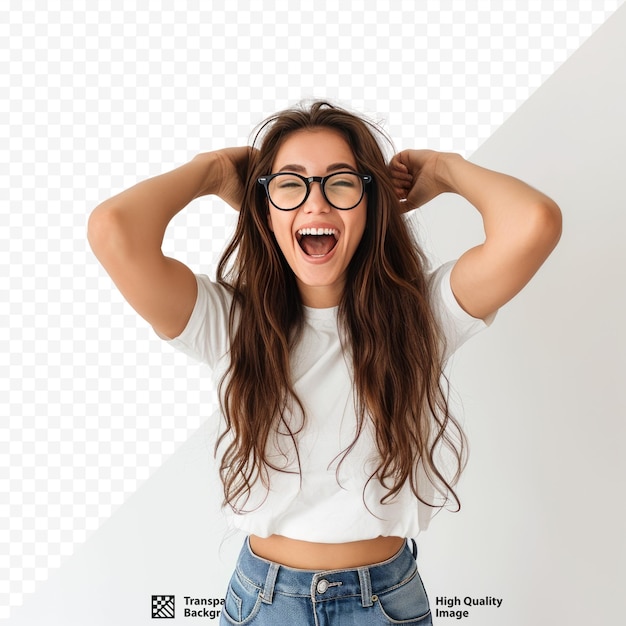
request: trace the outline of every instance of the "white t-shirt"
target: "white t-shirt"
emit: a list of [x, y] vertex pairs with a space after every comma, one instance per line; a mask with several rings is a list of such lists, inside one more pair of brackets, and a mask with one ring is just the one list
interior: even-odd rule
[[[275, 534], [312, 542], [339, 543], [385, 536], [413, 537], [428, 526], [433, 509], [420, 503], [406, 484], [390, 503], [379, 504], [385, 491], [378, 481], [372, 480], [365, 486], [376, 464], [377, 453], [371, 425], [364, 428], [356, 444], [338, 468], [342, 453], [355, 439], [356, 416], [350, 363], [344, 358], [337, 327], [337, 308], [317, 309], [305, 307], [305, 321], [302, 338], [291, 358], [295, 390], [306, 411], [306, 423], [297, 436], [301, 473], [297, 473], [298, 464], [289, 437], [277, 435], [268, 443], [268, 452], [273, 462], [296, 473], [272, 471], [269, 492], [258, 480], [242, 515], [226, 509], [234, 526], [248, 533], [263, 537]], [[212, 367], [214, 381], [219, 382], [228, 365], [228, 322], [231, 298], [227, 290], [204, 275], [197, 275], [198, 293], [196, 304], [186, 327], [179, 337], [168, 341], [171, 346]], [[450, 286], [450, 275], [454, 262], [449, 262], [431, 274], [429, 280], [432, 305], [446, 339], [445, 358], [449, 357], [466, 340], [490, 324], [494, 316], [485, 321], [471, 317], [457, 303]], [[301, 419], [294, 417], [296, 427]]]

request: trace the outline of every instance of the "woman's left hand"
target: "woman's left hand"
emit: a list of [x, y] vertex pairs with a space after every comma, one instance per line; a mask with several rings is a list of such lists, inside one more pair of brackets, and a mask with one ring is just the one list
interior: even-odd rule
[[549, 198], [534, 188], [513, 177], [481, 167], [464, 159], [461, 155], [427, 150], [405, 150], [394, 156], [388, 165], [398, 197], [407, 201], [403, 205], [409, 210], [419, 207], [444, 192], [456, 193], [464, 198], [478, 210], [482, 217], [485, 234], [484, 242], [466, 251], [456, 262], [451, 275], [451, 286], [457, 301], [472, 316], [484, 319], [518, 293], [536, 272], [558, 242], [561, 232], [561, 215], [559, 207]]
[[425, 204], [440, 194], [451, 190], [445, 183], [439, 172], [442, 162], [450, 154], [427, 149], [413, 150], [408, 149], [398, 153], [390, 161], [389, 168], [397, 195], [400, 200], [406, 201], [406, 210], [412, 210]]

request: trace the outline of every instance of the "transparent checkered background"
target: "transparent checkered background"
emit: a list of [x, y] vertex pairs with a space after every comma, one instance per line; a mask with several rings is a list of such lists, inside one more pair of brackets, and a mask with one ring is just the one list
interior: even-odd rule
[[[383, 122], [398, 148], [427, 147], [470, 154], [623, 3], [616, 0], [538, 2], [382, 2], [352, 0], [349, 9], [336, 9], [337, 2], [273, 2], [220, 1], [150, 4], [150, 10], [130, 8], [131, 2], [99, 2], [87, 10], [84, 2], [22, 0], [4, 3], [0, 11], [0, 442], [0, 618], [4, 618], [121, 504], [215, 408], [207, 370], [164, 346], [119, 295], [91, 253], [85, 238], [87, 214], [101, 201], [136, 182], [186, 162], [198, 152], [247, 142], [254, 126], [266, 116], [303, 98], [326, 97]], [[232, 212], [213, 199], [201, 199], [176, 218], [169, 231], [164, 249], [196, 270], [211, 273], [234, 223]]]

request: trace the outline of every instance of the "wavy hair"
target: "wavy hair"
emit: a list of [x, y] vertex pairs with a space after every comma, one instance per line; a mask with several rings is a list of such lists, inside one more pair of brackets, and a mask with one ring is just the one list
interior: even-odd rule
[[[235, 233], [218, 264], [217, 280], [234, 294], [230, 318], [230, 364], [218, 388], [226, 425], [215, 448], [225, 445], [220, 467], [226, 503], [236, 511], [243, 512], [257, 480], [269, 488], [269, 469], [285, 471], [270, 460], [266, 447], [273, 433], [280, 432], [291, 439], [299, 467], [297, 435], [307, 416], [291, 381], [290, 352], [299, 339], [303, 323], [303, 310], [296, 280], [268, 225], [266, 197], [256, 178], [270, 172], [278, 150], [289, 134], [302, 129], [329, 128], [339, 132], [351, 147], [359, 172], [372, 174], [373, 180], [367, 191], [366, 229], [347, 269], [347, 279], [338, 310], [338, 321], [344, 348], [351, 359], [355, 389], [357, 424], [354, 442], [342, 453], [345, 460], [368, 420], [372, 421], [379, 458], [377, 466], [368, 480], [378, 479], [387, 491], [380, 503], [390, 501], [408, 481], [415, 496], [429, 506], [443, 506], [428, 499], [418, 478], [420, 468], [445, 502], [452, 500], [461, 507], [454, 489], [465, 463], [466, 442], [461, 427], [450, 413], [441, 353], [443, 340], [429, 303], [425, 258], [401, 218], [402, 207], [395, 193], [384, 154], [385, 142], [391, 143], [377, 125], [329, 103], [318, 101], [274, 115], [262, 124], [253, 142], [258, 148], [246, 171], [240, 174], [246, 190]], [[441, 462], [443, 450], [451, 451], [452, 468], [442, 469]], [[297, 410], [303, 418], [298, 428], [290, 418]]]

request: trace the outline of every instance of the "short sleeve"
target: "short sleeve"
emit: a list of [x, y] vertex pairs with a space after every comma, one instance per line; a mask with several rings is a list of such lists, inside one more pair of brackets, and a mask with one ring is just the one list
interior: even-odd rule
[[179, 336], [173, 339], [162, 338], [171, 346], [196, 360], [207, 364], [212, 367], [227, 353], [229, 346], [228, 330], [230, 309], [232, 304], [232, 296], [225, 287], [212, 281], [205, 275], [196, 275], [197, 287], [197, 296], [194, 308], [185, 328]]
[[432, 308], [444, 337], [443, 361], [447, 360], [458, 348], [474, 335], [491, 325], [496, 315], [496, 311], [483, 320], [473, 317], [460, 306], [451, 288], [450, 277], [452, 270], [456, 261], [451, 261], [441, 266], [429, 275], [429, 289]]

